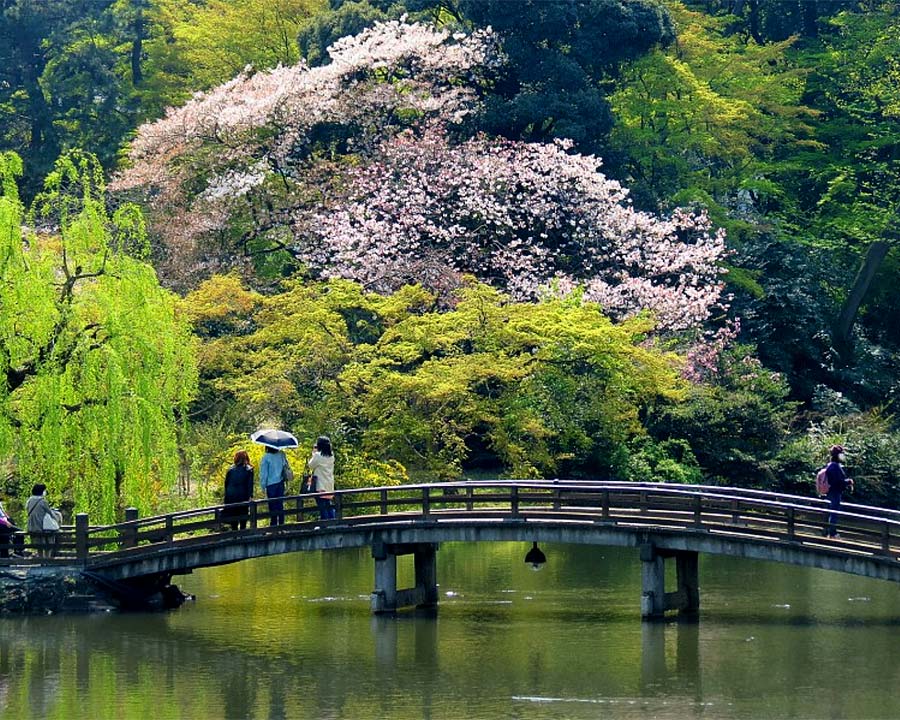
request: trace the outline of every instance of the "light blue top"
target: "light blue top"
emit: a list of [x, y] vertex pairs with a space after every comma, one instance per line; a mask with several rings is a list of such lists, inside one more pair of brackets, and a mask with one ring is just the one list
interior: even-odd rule
[[276, 453], [264, 452], [260, 465], [259, 473], [260, 487], [264, 492], [268, 485], [273, 485], [282, 481], [282, 477], [283, 469], [287, 462], [284, 452], [279, 451]]

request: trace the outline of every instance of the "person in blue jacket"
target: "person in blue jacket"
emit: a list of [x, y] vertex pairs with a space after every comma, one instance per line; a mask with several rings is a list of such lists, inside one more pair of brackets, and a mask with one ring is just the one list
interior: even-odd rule
[[826, 497], [829, 501], [832, 512], [829, 516], [827, 533], [828, 537], [839, 537], [837, 530], [837, 521], [838, 517], [835, 511], [840, 511], [843, 494], [847, 488], [853, 489], [853, 480], [847, 476], [842, 464], [845, 459], [844, 448], [840, 445], [833, 445], [830, 450], [831, 459], [826, 468], [826, 476], [829, 487]]
[[288, 461], [283, 451], [266, 446], [259, 470], [259, 477], [261, 489], [267, 495], [270, 520], [270, 526], [283, 525], [285, 521], [284, 503], [283, 498], [285, 494], [286, 481], [290, 472]]

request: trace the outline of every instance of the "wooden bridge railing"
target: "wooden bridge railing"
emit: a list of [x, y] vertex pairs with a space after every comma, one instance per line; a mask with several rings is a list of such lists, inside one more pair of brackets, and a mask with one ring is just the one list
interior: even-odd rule
[[[704, 486], [582, 481], [519, 481], [509, 480], [432, 484], [341, 490], [335, 494], [336, 520], [319, 521], [314, 494], [284, 497], [286, 525], [269, 529], [268, 500], [254, 500], [244, 504], [248, 511], [246, 530], [230, 530], [221, 505], [141, 518], [133, 508], [126, 511], [126, 522], [91, 527], [85, 514], [78, 515], [74, 526], [64, 526], [58, 535], [53, 557], [0, 558], [0, 564], [90, 564], [93, 559], [171, 545], [209, 542], [210, 536], [231, 533], [235, 536], [292, 531], [314, 532], [323, 528], [404, 521], [437, 522], [462, 519], [550, 521], [573, 523], [599, 523], [624, 527], [721, 534], [752, 541], [800, 544], [855, 554], [900, 559], [900, 513], [894, 510], [849, 504], [839, 514], [840, 539], [823, 538], [830, 510], [823, 500], [760, 491]], [[25, 546], [33, 551], [39, 548], [33, 544]]]

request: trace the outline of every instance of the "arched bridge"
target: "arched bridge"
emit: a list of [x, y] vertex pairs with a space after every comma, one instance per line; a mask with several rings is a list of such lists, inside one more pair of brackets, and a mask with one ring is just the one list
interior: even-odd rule
[[[436, 552], [441, 542], [511, 541], [639, 547], [642, 564], [642, 614], [646, 617], [660, 616], [670, 608], [692, 613], [699, 608], [698, 553], [729, 555], [822, 568], [900, 582], [900, 512], [846, 503], [838, 518], [840, 538], [824, 538], [829, 510], [826, 502], [812, 498], [723, 487], [557, 480], [551, 481], [475, 481], [343, 490], [336, 492], [337, 519], [320, 522], [313, 495], [285, 497], [287, 523], [269, 528], [267, 500], [249, 502], [247, 529], [231, 530], [222, 518], [222, 505], [143, 518], [129, 509], [125, 523], [92, 527], [86, 514], [77, 515], [75, 525], [62, 528], [55, 557], [0, 560], [0, 564], [19, 563], [76, 565], [93, 578], [119, 588], [149, 587], [195, 569], [288, 552], [370, 546], [375, 562], [374, 612], [391, 611], [400, 606], [437, 603]], [[396, 556], [414, 554], [416, 587], [404, 591], [396, 588]], [[676, 560], [678, 587], [670, 593], [664, 590], [664, 563], [668, 557]]]

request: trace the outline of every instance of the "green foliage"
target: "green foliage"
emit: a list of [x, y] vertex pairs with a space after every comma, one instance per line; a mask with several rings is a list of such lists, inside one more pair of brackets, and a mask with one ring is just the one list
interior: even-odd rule
[[739, 209], [741, 197], [760, 198], [781, 191], [762, 175], [778, 146], [795, 142], [809, 133], [810, 110], [800, 104], [805, 74], [788, 61], [787, 54], [793, 40], [759, 45], [727, 32], [727, 21], [689, 10], [682, 2], [667, 3], [678, 33], [678, 42], [666, 50], [655, 50], [629, 64], [623, 74], [623, 81], [610, 99], [617, 122], [611, 139], [617, 148], [628, 155], [625, 170], [633, 179], [634, 190], [644, 199], [696, 200], [712, 209], [733, 235], [745, 232], [735, 213], [723, 214], [723, 208]]
[[[800, 23], [798, 9], [761, 1], [739, 19], [729, 15], [725, 3], [683, 4], [671, 1], [669, 8], [678, 32], [678, 43], [666, 51], [655, 51], [629, 65], [612, 100], [618, 121], [611, 138], [627, 155], [626, 167], [639, 202], [648, 204], [689, 203], [708, 207], [737, 250], [728, 282], [737, 295], [733, 308], [743, 319], [744, 337], [758, 346], [765, 363], [786, 375], [797, 397], [808, 401], [819, 384], [842, 388], [864, 403], [893, 395], [894, 333], [884, 330], [885, 288], [896, 287], [895, 262], [870, 261], [877, 296], [872, 297], [863, 275], [855, 276], [867, 250], [877, 243], [895, 243], [899, 202], [896, 119], [898, 36], [897, 4], [886, 3], [865, 12], [843, 11], [839, 3], [810, 11]], [[848, 340], [858, 301], [862, 320], [892, 345], [877, 349], [862, 335], [855, 337], [856, 354], [849, 353]], [[775, 28], [781, 22], [807, 37], [802, 41]]]
[[159, 30], [149, 39], [146, 50], [149, 74], [152, 79], [158, 69], [161, 75], [156, 82], [157, 89], [170, 103], [184, 99], [194, 91], [206, 89], [231, 79], [248, 65], [261, 69], [296, 63], [300, 57], [296, 39], [299, 32], [316, 12], [325, 8], [325, 0], [207, 0], [188, 4], [180, 0], [156, 0], [149, 19]]
[[900, 316], [900, 283], [895, 282], [900, 275], [900, 252], [894, 250], [886, 259], [881, 271], [874, 282], [865, 306], [862, 320], [867, 331], [873, 341], [883, 347], [900, 348], [900, 324], [895, 319]]
[[836, 262], [861, 268], [859, 274], [848, 282], [831, 284], [840, 310], [832, 332], [845, 362], [851, 359], [847, 351], [852, 339], [852, 329], [860, 308], [865, 318], [867, 296], [873, 278], [883, 272], [882, 262], [891, 245], [896, 246], [900, 224], [900, 146], [896, 129], [898, 116], [897, 60], [900, 50], [900, 10], [895, 3], [886, 3], [864, 12], [842, 12], [821, 26], [820, 42], [797, 54], [797, 61], [810, 69], [804, 101], [822, 114], [815, 127], [815, 148], [799, 146], [787, 153], [774, 169], [785, 192], [770, 209], [782, 219], [784, 227], [800, 241], [828, 251]]
[[606, 149], [605, 139], [612, 125], [608, 101], [601, 83], [614, 75], [620, 64], [638, 57], [658, 44], [665, 44], [673, 39], [672, 26], [664, 7], [659, 3], [643, 0], [624, 3], [614, 0], [593, 0], [577, 3], [566, 0], [524, 0], [515, 4], [499, 0], [461, 0], [455, 4], [460, 16], [478, 27], [491, 27], [503, 36], [503, 48], [509, 59], [508, 70], [496, 83], [486, 101], [487, 108], [483, 122], [486, 130], [517, 139], [544, 140], [555, 137], [569, 138], [585, 151], [596, 152]]
[[830, 0], [823, 2], [804, 0], [753, 0], [749, 2], [729, 0], [689, 0], [685, 4], [724, 19], [730, 33], [751, 38], [755, 43], [777, 42], [796, 36], [815, 37], [822, 21], [841, 11], [849, 9], [864, 8], [872, 3], [855, 0]]
[[703, 480], [703, 474], [688, 442], [682, 439], [673, 439], [657, 442], [647, 437], [638, 439], [632, 446], [626, 467], [626, 479], [637, 482], [666, 482], [686, 484], [700, 484]]
[[602, 315], [598, 306], [575, 299], [515, 304], [487, 286], [469, 284], [452, 310], [439, 310], [423, 290], [409, 286], [388, 297], [367, 294], [358, 286], [345, 281], [311, 285], [288, 281], [282, 293], [267, 298], [236, 289], [234, 277], [216, 277], [186, 299], [196, 328], [210, 328], [213, 320], [228, 327], [229, 308], [255, 302], [254, 328], [245, 334], [206, 338], [201, 353], [201, 401], [219, 402], [217, 415], [227, 415], [243, 437], [261, 422], [292, 428], [305, 445], [320, 433], [330, 434], [344, 467], [362, 486], [380, 478], [399, 480], [413, 472], [440, 479], [455, 478], [470, 466], [493, 467], [516, 476], [531, 477], [557, 472], [605, 474], [618, 469], [628, 456], [627, 441], [643, 433], [640, 411], [658, 399], [679, 399], [685, 390], [677, 374], [679, 360], [646, 344], [651, 322], [642, 318], [615, 325]]
[[399, 3], [390, 8], [382, 9], [371, 4], [366, 0], [347, 2], [332, 2], [333, 8], [331, 12], [320, 12], [308, 20], [300, 29], [297, 42], [301, 56], [312, 66], [325, 64], [330, 60], [326, 49], [339, 38], [359, 33], [376, 22], [398, 18], [406, 12], [406, 8]]
[[[789, 389], [783, 377], [764, 368], [752, 355], [752, 348], [738, 345], [725, 352], [720, 358], [718, 374], [710, 383], [693, 386], [685, 403], [657, 408], [648, 418], [648, 428], [652, 436], [660, 440], [686, 440], [705, 476], [712, 481], [726, 485], [753, 487], [767, 487], [776, 481], [771, 461], [786, 443], [796, 404], [787, 401]], [[691, 456], [687, 454], [687, 472], [690, 477]]]
[[760, 232], [756, 237], [749, 239], [736, 254], [735, 260], [747, 274], [751, 274], [757, 286], [746, 288], [741, 276], [730, 286], [739, 289], [732, 304], [735, 314], [742, 319], [743, 339], [756, 345], [758, 355], [766, 367], [782, 374], [791, 388], [793, 398], [810, 402], [818, 385], [833, 382], [834, 352], [827, 329], [830, 317], [834, 311], [834, 300], [828, 290], [828, 284], [836, 279], [845, 279], [842, 268], [835, 267], [820, 253], [799, 254], [796, 242], [776, 240]]
[[13, 149], [24, 155], [26, 168], [25, 190], [28, 197], [40, 189], [40, 179], [47, 174], [60, 151], [80, 147], [90, 148], [107, 169], [114, 166], [123, 141], [141, 121], [161, 115], [167, 106], [185, 101], [192, 93], [226, 81], [249, 64], [262, 69], [299, 60], [296, 37], [301, 27], [324, 5], [324, 0], [115, 0], [7, 0], [0, 7], [0, 149]]
[[855, 482], [854, 492], [846, 498], [849, 502], [878, 505], [896, 508], [900, 506], [900, 436], [894, 419], [877, 408], [867, 412], [840, 413], [838, 408], [832, 408], [833, 412], [811, 423], [805, 434], [798, 437], [785, 447], [775, 460], [780, 469], [781, 482], [779, 489], [810, 495], [814, 494], [814, 478], [816, 471], [828, 461], [828, 450], [832, 444], [842, 444], [846, 449], [845, 469]]
[[28, 228], [11, 178], [22, 166], [15, 156], [2, 156], [4, 194], [0, 200], [0, 367], [5, 381], [0, 386], [0, 457], [14, 458], [21, 493], [39, 479], [79, 511], [90, 511], [96, 521], [113, 521], [119, 508], [127, 504], [146, 510], [155, 506], [157, 495], [173, 486], [178, 472], [177, 415], [191, 400], [197, 381], [189, 326], [178, 311], [176, 298], [160, 287], [153, 269], [125, 250], [145, 247], [141, 224], [132, 208], [121, 208], [110, 218], [103, 203], [102, 173], [95, 157], [74, 153], [61, 157], [35, 204]]
[[[809, 101], [823, 110], [823, 121], [816, 126], [819, 138], [828, 152], [820, 154], [798, 178], [804, 184], [792, 189], [799, 199], [806, 197], [807, 218], [814, 223], [815, 241], [834, 249], [865, 249], [871, 242], [896, 236], [900, 227], [900, 161], [897, 127], [900, 111], [900, 11], [895, 4], [888, 3], [878, 10], [865, 13], [840, 13], [823, 28], [821, 50], [801, 56], [813, 71], [807, 90]], [[802, 160], [813, 160], [804, 154]]]

